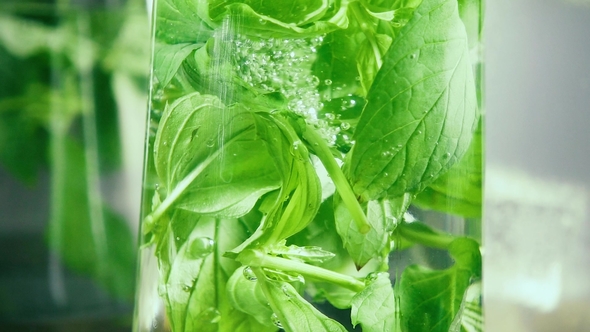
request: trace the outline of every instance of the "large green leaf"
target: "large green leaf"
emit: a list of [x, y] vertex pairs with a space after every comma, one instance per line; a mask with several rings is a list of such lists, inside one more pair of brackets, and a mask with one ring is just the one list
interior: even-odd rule
[[346, 167], [355, 192], [365, 200], [377, 199], [386, 196], [393, 197], [408, 193], [418, 193], [447, 170], [462, 157], [470, 143], [477, 119], [475, 86], [467, 46], [467, 38], [464, 26], [459, 16], [456, 2], [443, 0], [424, 0], [416, 10], [414, 16], [395, 39], [373, 84], [367, 98], [367, 102], [354, 136], [356, 143], [352, 150]]
[[185, 43], [169, 45], [169, 44], [156, 43], [154, 53], [154, 74], [161, 86], [166, 86], [176, 73], [187, 56], [197, 49], [203, 46], [203, 44]]
[[161, 204], [150, 218], [157, 219], [172, 206], [200, 213], [229, 217], [239, 217], [249, 212], [260, 196], [279, 187], [280, 179], [272, 159], [267, 150], [265, 141], [260, 139], [252, 115], [237, 108], [226, 108], [215, 96], [206, 96], [195, 93], [181, 98], [167, 109], [160, 122], [154, 145], [154, 157], [156, 170], [162, 185], [167, 191]]
[[226, 293], [226, 285], [230, 277], [239, 266], [235, 261], [222, 257], [223, 252], [237, 245], [247, 237], [247, 228], [238, 219], [218, 219], [203, 217], [191, 212], [178, 209], [171, 219], [165, 235], [157, 246], [157, 254], [161, 271], [160, 292], [164, 299], [173, 332], [187, 332], [192, 331], [215, 332], [220, 330], [237, 331], [276, 331], [257, 322], [254, 318], [232, 307]]
[[412, 265], [406, 268], [402, 274], [396, 289], [396, 294], [400, 299], [400, 307], [402, 315], [402, 325], [403, 331], [412, 332], [448, 332], [451, 326], [460, 324], [462, 308], [467, 289], [474, 279], [481, 277], [481, 256], [478, 243], [472, 239], [464, 238], [459, 238], [450, 243], [448, 250], [455, 262], [453, 266], [444, 270], [433, 270], [417, 265]]
[[227, 295], [230, 302], [233, 307], [247, 314], [252, 316], [260, 323], [267, 326], [272, 327], [275, 329], [271, 319], [273, 313], [272, 309], [268, 306], [268, 302], [265, 297], [259, 283], [255, 278], [249, 267], [239, 267], [230, 278], [227, 285]]

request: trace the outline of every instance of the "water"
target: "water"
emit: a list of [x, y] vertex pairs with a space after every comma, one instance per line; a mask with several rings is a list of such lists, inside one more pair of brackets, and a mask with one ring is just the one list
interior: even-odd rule
[[[458, 8], [448, 1], [443, 7], [454, 15], [432, 14], [444, 29], [438, 30], [412, 19], [413, 12], [432, 6], [437, 0], [425, 0], [420, 7], [382, 8], [383, 13], [373, 15], [358, 2], [347, 7], [312, 5], [292, 14], [270, 4], [233, 5], [201, 11], [181, 4], [155, 3], [155, 37], [142, 206], [142, 240], [135, 331], [234, 331], [238, 320], [246, 331], [300, 331], [295, 319], [305, 319], [314, 332], [332, 324], [338, 330], [385, 330], [417, 331], [418, 325], [433, 331], [482, 330], [481, 267], [482, 112], [480, 39], [481, 35], [481, 2], [461, 1]], [[437, 74], [450, 82], [436, 99]], [[420, 41], [442, 39], [445, 46], [431, 46]], [[273, 314], [250, 316], [249, 312], [268, 312]], [[404, 47], [417, 44], [408, 55]], [[414, 29], [404, 29], [405, 24], [419, 26]], [[216, 319], [209, 319], [212, 308]]]
[[[2, 2], [0, 6], [0, 64], [0, 197], [0, 240], [2, 251], [0, 282], [0, 330], [67, 331], [116, 331], [129, 329], [134, 295], [135, 253], [134, 221], [137, 213], [132, 172], [138, 173], [137, 165], [129, 162], [129, 148], [135, 148], [128, 135], [141, 137], [141, 130], [133, 132], [133, 125], [123, 127], [126, 115], [141, 115], [146, 78], [141, 68], [147, 65], [147, 38], [140, 38], [148, 22], [144, 12], [132, 2], [111, 7], [58, 6], [48, 2]], [[123, 65], [130, 58], [136, 67]]]

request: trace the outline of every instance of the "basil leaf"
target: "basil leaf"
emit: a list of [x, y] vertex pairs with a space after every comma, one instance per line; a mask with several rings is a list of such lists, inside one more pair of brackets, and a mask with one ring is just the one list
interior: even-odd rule
[[[369, 40], [365, 40], [360, 47], [356, 60], [357, 62], [357, 68], [361, 79], [361, 83], [366, 95], [368, 92], [380, 67], [372, 45]], [[387, 52], [392, 42], [392, 38], [385, 34], [375, 34], [375, 40], [379, 53], [379, 57]]]
[[195, 93], [181, 98], [167, 109], [160, 122], [154, 145], [154, 157], [157, 174], [168, 193], [160, 206], [153, 212], [153, 219], [158, 219], [171, 205], [198, 213], [229, 217], [237, 217], [242, 216], [250, 211], [260, 196], [279, 187], [279, 179], [271, 157], [267, 151], [265, 142], [259, 138], [252, 117], [238, 108], [226, 108], [215, 96], [205, 96]]
[[167, 313], [173, 332], [195, 331], [217, 331], [223, 329], [234, 331], [276, 331], [259, 324], [254, 318], [232, 307], [226, 295], [226, 285], [230, 277], [239, 266], [234, 260], [223, 258], [221, 254], [237, 245], [247, 237], [246, 227], [236, 219], [217, 219], [200, 216], [194, 213], [177, 209], [170, 220], [165, 236], [157, 245], [156, 253], [161, 271], [160, 291], [165, 301]]
[[185, 58], [195, 50], [203, 46], [202, 44], [197, 44], [187, 43], [168, 45], [169, 44], [155, 43], [154, 60], [154, 74], [161, 86], [166, 86], [177, 72]]
[[433, 270], [417, 265], [412, 265], [406, 268], [402, 274], [396, 289], [396, 295], [399, 296], [402, 315], [402, 327], [404, 331], [419, 332], [423, 331], [436, 332], [447, 332], [453, 323], [460, 320], [460, 316], [466, 291], [473, 279], [481, 277], [481, 256], [478, 243], [472, 239], [464, 238], [459, 238], [450, 243], [448, 251], [456, 263], [452, 267], [444, 270]]
[[259, 323], [274, 328], [271, 330], [276, 330], [271, 320], [273, 312], [268, 305], [268, 303], [257, 280], [251, 277], [250, 278], [254, 280], [249, 280], [245, 275], [244, 271], [245, 267], [239, 267], [230, 278], [227, 285], [227, 295], [230, 302], [233, 307], [255, 318]]
[[336, 230], [341, 237], [344, 245], [359, 270], [362, 267], [370, 260], [374, 258], [381, 258], [389, 252], [389, 231], [393, 230], [394, 217], [392, 216], [387, 202], [370, 201], [363, 206], [368, 221], [371, 227], [368, 233], [364, 234], [361, 233], [349, 212], [347, 207], [339, 199], [335, 199], [335, 208], [334, 212], [336, 223]]
[[338, 24], [327, 21], [316, 21], [312, 23], [301, 26], [292, 23], [284, 22], [274, 18], [258, 13], [248, 5], [243, 3], [234, 3], [225, 7], [225, 11], [214, 19], [219, 25], [228, 17], [240, 17], [240, 30], [246, 35], [264, 38], [278, 38], [282, 39], [289, 38], [300, 38], [316, 36], [327, 33], [342, 28]]
[[303, 25], [314, 21], [323, 16], [328, 9], [329, 0], [302, 0], [296, 1], [286, 4], [282, 2], [271, 0], [247, 0], [243, 1], [229, 0], [218, 0], [216, 1], [209, 1], [209, 12], [211, 17], [216, 17], [222, 14], [226, 6], [232, 4], [241, 3], [249, 6], [252, 10], [261, 15], [270, 17], [278, 21], [290, 24]]
[[300, 295], [291, 284], [283, 282], [278, 282], [264, 281], [261, 285], [267, 298], [279, 321], [279, 323], [286, 332], [307, 332], [311, 331], [324, 332], [346, 332], [347, 330], [340, 324], [334, 320], [330, 319], [320, 312]]
[[199, 16], [198, 3], [201, 1], [185, 0], [163, 0], [158, 2], [156, 9], [156, 21], [155, 23], [157, 27], [155, 37], [158, 41], [169, 44], [186, 43], [203, 43], [211, 36], [213, 31]]
[[366, 288], [354, 296], [352, 300], [352, 305], [351, 316], [353, 325], [361, 324], [363, 332], [376, 332], [391, 331], [396, 322], [396, 310], [394, 294], [388, 273], [378, 273], [375, 280], [370, 281]]
[[465, 29], [459, 17], [456, 2], [443, 0], [424, 0], [416, 10], [413, 18], [400, 32], [385, 57], [384, 62], [373, 83], [367, 97], [367, 102], [354, 135], [356, 142], [346, 166], [354, 191], [366, 201], [383, 197], [395, 197], [407, 193], [418, 193], [460, 159], [469, 145], [477, 121], [475, 85], [468, 52]]
[[482, 213], [482, 198], [483, 194], [482, 187], [482, 163], [483, 159], [482, 142], [481, 121], [478, 129], [475, 133], [470, 146], [468, 150], [460, 161], [417, 196], [413, 202], [418, 207], [440, 211], [465, 217], [481, 217]]

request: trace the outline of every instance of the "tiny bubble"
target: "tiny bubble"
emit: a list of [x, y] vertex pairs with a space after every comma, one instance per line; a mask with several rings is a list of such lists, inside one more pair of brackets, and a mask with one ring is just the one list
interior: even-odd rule
[[252, 281], [256, 281], [257, 279], [256, 275], [254, 273], [250, 267], [248, 266], [243, 269], [243, 275], [247, 280]]
[[324, 82], [325, 85], [328, 86], [332, 84], [332, 80], [328, 79], [327, 78]]
[[278, 317], [274, 312], [271, 317], [271, 320], [272, 322], [277, 328], [282, 329], [283, 327], [283, 326]]

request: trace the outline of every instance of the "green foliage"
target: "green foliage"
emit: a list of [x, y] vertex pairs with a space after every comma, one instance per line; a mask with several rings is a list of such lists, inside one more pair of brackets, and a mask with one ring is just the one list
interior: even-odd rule
[[[456, 2], [443, 0], [373, 1], [302, 0], [293, 2], [217, 0], [206, 1], [162, 0], [157, 14], [154, 71], [156, 82], [152, 122], [157, 126], [149, 161], [153, 163], [159, 186], [143, 224], [143, 231], [156, 250], [162, 277], [160, 288], [173, 331], [275, 331], [280, 327], [287, 331], [347, 331], [344, 326], [322, 313], [312, 303], [326, 301], [338, 308], [350, 310], [352, 323], [367, 331], [446, 331], [456, 327], [462, 315], [467, 286], [480, 275], [481, 258], [476, 240], [438, 232], [419, 222], [410, 222], [410, 205], [471, 217], [481, 204], [476, 197], [481, 191], [481, 134], [476, 129], [479, 115], [464, 15]], [[418, 245], [449, 251], [456, 265], [441, 272], [412, 264], [391, 282], [387, 272], [390, 253]], [[202, 239], [211, 239], [211, 252], [200, 256], [189, 248], [203, 248]], [[244, 325], [231, 325], [240, 318]]]

